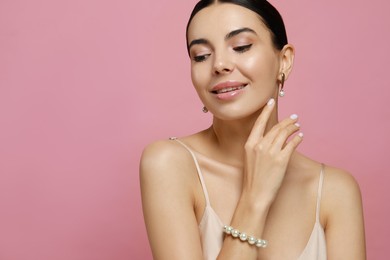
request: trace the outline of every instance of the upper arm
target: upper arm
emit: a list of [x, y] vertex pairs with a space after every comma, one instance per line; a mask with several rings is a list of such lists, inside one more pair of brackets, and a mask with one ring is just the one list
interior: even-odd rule
[[169, 141], [163, 141], [148, 146], [143, 153], [140, 164], [140, 177], [143, 209], [145, 222], [154, 259], [201, 259], [202, 255], [199, 231], [193, 205], [193, 191], [192, 184], [195, 176], [191, 173], [195, 170], [190, 163], [186, 163], [190, 158], [187, 153], [183, 153], [183, 149]]
[[362, 202], [360, 190], [358, 185], [354, 178], [349, 174], [343, 171], [335, 169], [330, 169], [326, 171], [324, 186], [324, 200], [323, 207], [326, 214], [326, 223], [325, 230], [327, 246], [328, 259], [352, 259], [357, 260], [366, 259], [364, 227]]

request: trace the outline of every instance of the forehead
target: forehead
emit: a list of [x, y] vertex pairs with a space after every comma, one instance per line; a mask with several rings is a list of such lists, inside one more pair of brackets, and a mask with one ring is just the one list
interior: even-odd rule
[[188, 30], [188, 40], [190, 41], [197, 38], [201, 38], [210, 36], [214, 36], [217, 34], [221, 34], [225, 35], [234, 30], [247, 27], [252, 29], [259, 34], [269, 33], [268, 29], [262, 21], [259, 15], [251, 10], [238, 5], [227, 3], [218, 3], [209, 6], [203, 9], [196, 14], [190, 24]]

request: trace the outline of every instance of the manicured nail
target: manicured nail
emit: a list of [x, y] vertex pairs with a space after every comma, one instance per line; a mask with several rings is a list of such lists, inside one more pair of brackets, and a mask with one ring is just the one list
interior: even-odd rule
[[269, 106], [273, 104], [274, 104], [274, 99], [272, 98], [268, 101], [267, 105], [269, 105]]
[[304, 134], [301, 132], [297, 135], [302, 138], [303, 138]]
[[300, 128], [300, 124], [298, 122], [294, 124], [296, 127]]
[[289, 117], [294, 120], [298, 118], [298, 115], [297, 114], [293, 114]]

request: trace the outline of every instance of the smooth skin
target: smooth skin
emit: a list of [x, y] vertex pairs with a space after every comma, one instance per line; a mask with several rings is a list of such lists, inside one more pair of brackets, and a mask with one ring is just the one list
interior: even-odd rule
[[[321, 164], [308, 158], [296, 151], [303, 139], [297, 117], [293, 116], [279, 121], [277, 115], [277, 94], [282, 72], [288, 77], [293, 66], [294, 50], [293, 45], [287, 45], [280, 51], [274, 48], [270, 32], [255, 13], [243, 7], [231, 4], [214, 4], [200, 11], [194, 18], [189, 27], [188, 42], [200, 39], [207, 40], [190, 47], [192, 81], [201, 100], [213, 115], [213, 123], [211, 127], [193, 135], [179, 139], [193, 150], [210, 159], [201, 162], [201, 169], [207, 169], [217, 163], [230, 170], [214, 172], [220, 179], [205, 171], [204, 176], [213, 208], [223, 222], [250, 234], [269, 240], [269, 247], [260, 249], [226, 235], [218, 259], [297, 259], [306, 245], [315, 221], [315, 212], [319, 175]], [[140, 165], [140, 173], [143, 209], [149, 239], [154, 259], [203, 259], [200, 236], [198, 227], [204, 213], [205, 199], [193, 159], [186, 149], [174, 140], [157, 141], [145, 148]], [[363, 215], [360, 189], [350, 173], [326, 165], [321, 204], [320, 221], [325, 230], [328, 260], [365, 260], [365, 245]], [[220, 100], [210, 91], [216, 84], [227, 81], [238, 81], [246, 84], [243, 92], [232, 100]], [[230, 37], [226, 37], [232, 32], [244, 28], [250, 28]]]

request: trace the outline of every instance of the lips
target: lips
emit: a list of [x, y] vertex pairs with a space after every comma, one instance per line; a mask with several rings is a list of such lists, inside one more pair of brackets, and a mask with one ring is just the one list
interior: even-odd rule
[[243, 89], [247, 84], [241, 82], [233, 81], [228, 81], [217, 84], [211, 90], [212, 93], [217, 94], [229, 92]]
[[243, 89], [246, 85], [240, 85], [242, 86], [234, 87], [222, 88], [222, 89], [211, 91], [212, 93], [217, 94], [225, 93], [239, 90]]
[[244, 91], [243, 89], [248, 85], [245, 83], [234, 81], [227, 81], [218, 84], [213, 87], [210, 92], [214, 94], [218, 98], [216, 99], [227, 101], [235, 99], [235, 97], [242, 93]]

